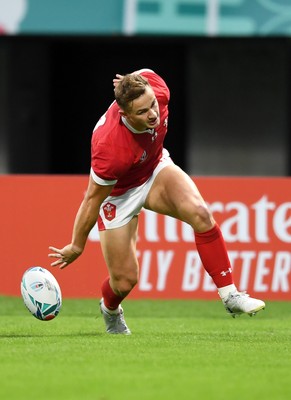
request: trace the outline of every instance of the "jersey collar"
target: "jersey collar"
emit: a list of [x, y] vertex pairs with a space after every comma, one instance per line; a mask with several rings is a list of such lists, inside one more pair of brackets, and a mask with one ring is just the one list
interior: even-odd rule
[[137, 134], [149, 133], [152, 134], [154, 133], [154, 129], [147, 129], [143, 131], [139, 131], [132, 127], [128, 122], [124, 116], [121, 116], [121, 117], [123, 123], [132, 133]]

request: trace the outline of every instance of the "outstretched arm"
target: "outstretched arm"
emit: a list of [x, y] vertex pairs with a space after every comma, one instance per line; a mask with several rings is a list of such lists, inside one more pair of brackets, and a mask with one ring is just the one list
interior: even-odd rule
[[113, 187], [114, 186], [103, 186], [95, 183], [90, 175], [89, 184], [84, 199], [81, 204], [76, 216], [73, 229], [72, 240], [70, 243], [61, 249], [51, 246], [48, 248], [54, 252], [47, 255], [52, 258], [56, 258], [57, 260], [51, 263], [51, 266], [58, 266], [62, 269], [64, 268], [78, 258], [82, 253], [85, 247], [88, 235], [96, 222], [99, 214], [100, 207], [103, 201], [110, 193]]

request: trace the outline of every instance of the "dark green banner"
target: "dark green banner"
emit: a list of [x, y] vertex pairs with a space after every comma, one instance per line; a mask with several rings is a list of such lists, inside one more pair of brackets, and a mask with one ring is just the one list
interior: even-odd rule
[[118, 34], [131, 35], [138, 34], [169, 35], [242, 36], [291, 35], [291, 0], [0, 0], [0, 33], [5, 34], [102, 34], [111, 35]]

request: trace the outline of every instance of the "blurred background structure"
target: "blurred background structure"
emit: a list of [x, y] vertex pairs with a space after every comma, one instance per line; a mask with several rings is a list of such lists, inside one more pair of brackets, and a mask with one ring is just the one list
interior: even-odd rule
[[90, 140], [94, 126], [113, 99], [112, 80], [116, 73], [126, 73], [144, 67], [152, 68], [164, 77], [171, 90], [169, 130], [166, 144], [175, 162], [193, 175], [291, 176], [291, 121], [290, 117], [291, 97], [291, 0], [49, 0], [0, 0], [0, 173], [86, 174], [90, 170]]

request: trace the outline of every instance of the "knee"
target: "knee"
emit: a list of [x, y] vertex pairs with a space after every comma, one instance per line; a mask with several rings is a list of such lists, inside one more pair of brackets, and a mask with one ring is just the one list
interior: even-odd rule
[[138, 278], [137, 273], [132, 273], [128, 274], [119, 274], [112, 277], [111, 278], [112, 288], [114, 292], [123, 297], [130, 293], [130, 292], [138, 282]]
[[200, 203], [195, 205], [195, 210], [193, 214], [191, 226], [193, 227], [194, 231], [199, 232], [204, 232], [209, 230], [214, 226], [215, 222], [215, 221], [211, 212], [207, 205], [203, 202], [198, 202]]

